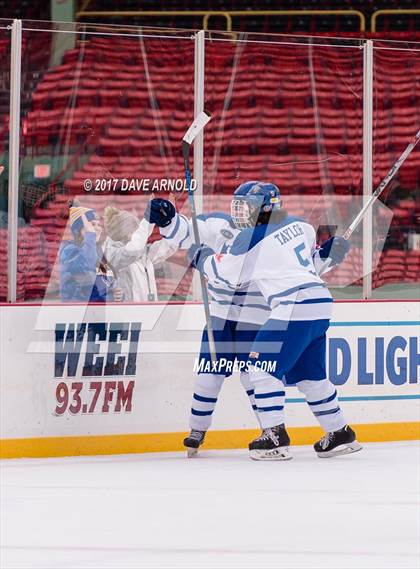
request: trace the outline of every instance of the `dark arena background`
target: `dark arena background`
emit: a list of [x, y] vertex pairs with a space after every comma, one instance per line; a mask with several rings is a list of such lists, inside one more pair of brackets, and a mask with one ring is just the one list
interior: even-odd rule
[[[419, 568], [420, 407], [420, 3], [415, 0], [55, 0], [0, 0], [0, 481], [1, 485], [0, 562], [1, 569], [54, 568], [344, 568]], [[299, 385], [317, 382], [306, 376], [290, 386], [285, 375], [263, 393], [239, 367], [219, 376], [209, 363], [240, 353], [239, 323], [267, 326], [249, 315], [265, 309], [268, 322], [280, 305], [290, 311], [287, 328], [300, 320], [311, 326], [327, 296], [334, 300], [328, 326], [308, 373], [322, 360], [330, 391], [312, 397]], [[278, 207], [283, 217], [313, 228], [313, 247], [292, 247], [299, 271], [308, 266], [313, 279], [265, 294], [267, 282], [250, 250], [267, 239], [253, 235], [235, 286], [222, 273], [223, 263], [236, 255], [239, 231], [232, 195], [241, 184], [254, 181], [254, 195], [269, 183], [270, 195], [252, 221], [252, 199], [246, 201], [247, 231]], [[321, 436], [326, 451], [340, 430], [326, 428], [322, 417], [343, 411], [358, 440], [344, 441], [341, 455], [324, 455], [312, 446]], [[258, 441], [260, 436], [287, 453], [248, 458], [248, 443]], [[268, 263], [280, 281], [289, 279], [288, 266], [274, 253]], [[270, 426], [261, 421], [262, 411], [285, 414], [284, 422]], [[277, 236], [281, 246], [304, 232], [295, 226]], [[332, 259], [334, 242], [346, 248], [339, 260]], [[323, 298], [301, 292], [312, 286], [322, 288]], [[279, 444], [285, 423], [291, 443]], [[238, 278], [255, 268], [250, 282]], [[204, 352], [210, 370], [199, 367]], [[235, 328], [226, 342], [227, 323]], [[291, 354], [279, 351], [280, 364]]]

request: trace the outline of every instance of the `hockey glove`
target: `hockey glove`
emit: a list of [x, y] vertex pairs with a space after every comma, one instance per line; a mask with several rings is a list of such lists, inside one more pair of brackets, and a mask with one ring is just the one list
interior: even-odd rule
[[198, 246], [194, 243], [189, 249], [187, 253], [187, 257], [190, 263], [190, 266], [202, 272], [204, 271], [203, 265], [208, 256], [215, 254], [214, 250], [207, 246], [203, 245]]
[[350, 245], [348, 241], [340, 236], [329, 238], [320, 248], [319, 251], [319, 255], [321, 259], [326, 260], [327, 258], [331, 259], [331, 266], [337, 265], [343, 261], [346, 257], [350, 249]]
[[155, 224], [159, 227], [165, 227], [169, 225], [176, 214], [175, 208], [171, 202], [167, 200], [160, 198], [156, 198], [148, 202], [144, 215], [144, 218], [151, 223]]

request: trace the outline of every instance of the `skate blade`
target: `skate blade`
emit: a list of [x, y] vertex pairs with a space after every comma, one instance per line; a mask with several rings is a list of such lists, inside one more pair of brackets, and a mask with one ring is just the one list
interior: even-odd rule
[[279, 447], [278, 449], [268, 450], [270, 451], [264, 450], [250, 450], [250, 459], [258, 461], [283, 461], [290, 460], [294, 457], [290, 452], [289, 447]]
[[331, 458], [337, 456], [341, 456], [357, 452], [363, 449], [363, 447], [358, 441], [354, 441], [354, 442], [337, 447], [333, 450], [321, 453], [317, 453], [318, 457], [323, 458]]
[[198, 454], [198, 448], [187, 447], [187, 457], [189, 458], [193, 458], [197, 456]]

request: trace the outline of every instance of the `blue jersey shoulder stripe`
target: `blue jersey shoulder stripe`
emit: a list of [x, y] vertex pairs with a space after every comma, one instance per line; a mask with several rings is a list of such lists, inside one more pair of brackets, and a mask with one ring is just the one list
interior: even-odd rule
[[166, 239], [170, 239], [174, 237], [178, 231], [180, 224], [180, 217], [178, 214], [174, 229], [173, 230], [169, 235], [165, 236]]
[[205, 214], [199, 214], [196, 219], [199, 220], [206, 221], [207, 219], [214, 218], [222, 219], [228, 222], [233, 229], [237, 229], [233, 222], [232, 218], [228, 215], [221, 212], [211, 212], [213, 213]]
[[250, 228], [242, 230], [233, 243], [231, 248], [230, 253], [234, 255], [239, 255], [244, 254], [255, 246], [266, 237], [273, 233], [290, 224], [296, 222], [305, 222], [305, 220], [301, 218], [292, 216], [287, 216], [282, 222], [277, 224], [259, 225], [254, 228]]
[[190, 236], [189, 227], [187, 226], [186, 234], [185, 236], [180, 242], [178, 247], [181, 249], [184, 243]]

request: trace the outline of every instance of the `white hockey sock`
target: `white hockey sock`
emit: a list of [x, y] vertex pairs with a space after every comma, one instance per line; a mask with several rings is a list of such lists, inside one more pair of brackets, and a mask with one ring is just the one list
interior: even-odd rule
[[258, 416], [262, 428], [269, 428], [284, 423], [285, 388], [283, 383], [268, 373], [256, 370], [249, 373], [249, 377], [254, 388], [255, 403], [257, 407]]
[[334, 385], [327, 379], [319, 381], [304, 380], [297, 383], [298, 389], [303, 393], [310, 408], [316, 418], [322, 427], [326, 432], [330, 432], [338, 430], [342, 428], [347, 424], [338, 402], [337, 392]]
[[257, 418], [258, 422], [260, 422], [260, 419], [255, 401], [254, 387], [252, 385], [250, 381], [249, 374], [248, 372], [240, 372], [240, 379], [241, 383], [245, 390], [249, 398], [251, 406]]
[[195, 380], [194, 389], [190, 419], [190, 428], [196, 430], [207, 431], [211, 424], [213, 411], [214, 411], [219, 393], [225, 378], [223, 375], [210, 374], [201, 374], [197, 375]]

